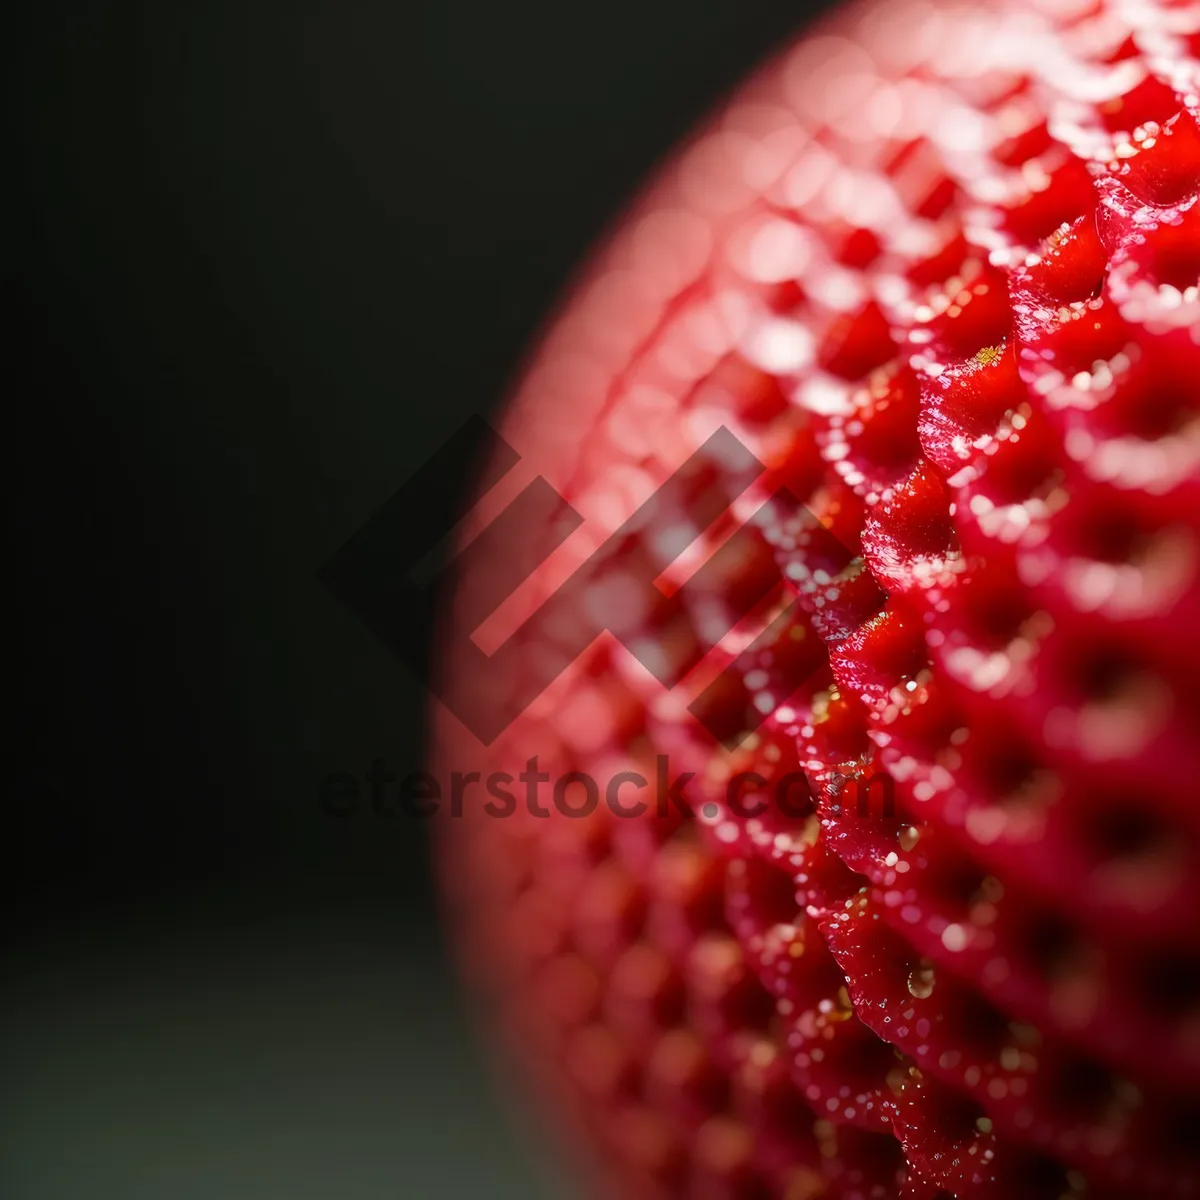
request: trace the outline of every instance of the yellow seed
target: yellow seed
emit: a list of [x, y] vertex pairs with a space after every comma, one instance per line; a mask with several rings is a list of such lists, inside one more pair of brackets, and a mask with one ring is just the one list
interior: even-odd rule
[[923, 999], [927, 998], [932, 994], [935, 984], [935, 976], [933, 966], [926, 960], [922, 960], [921, 964], [909, 974], [907, 984], [910, 994], [916, 998]]

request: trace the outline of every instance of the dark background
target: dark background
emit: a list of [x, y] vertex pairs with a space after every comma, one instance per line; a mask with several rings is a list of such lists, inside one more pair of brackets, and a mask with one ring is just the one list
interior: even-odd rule
[[653, 165], [715, 100], [813, 9], [805, 0], [621, 0], [580, 8], [546, 0], [339, 4], [331, 0], [176, 5], [118, 2], [28, 5], [9, 30], [10, 137], [3, 264], [19, 314], [7, 359], [11, 583], [18, 600], [9, 677], [18, 699], [4, 845], [9, 908], [0, 1192], [14, 1200], [225, 1197], [548, 1196], [556, 1190], [473, 1042], [440, 946], [423, 828], [402, 818], [325, 816], [317, 802], [321, 778], [337, 770], [363, 775], [377, 756], [402, 773], [420, 762], [425, 693], [313, 579], [316, 571], [472, 411], [489, 412], [582, 255]]

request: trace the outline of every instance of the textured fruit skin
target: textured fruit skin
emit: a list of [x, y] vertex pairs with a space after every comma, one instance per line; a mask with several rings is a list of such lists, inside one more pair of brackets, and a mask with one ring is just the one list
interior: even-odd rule
[[[1200, 10], [1194, 5], [1011, 2], [970, 9], [903, 1], [843, 12], [762, 70], [679, 155], [596, 255], [523, 375], [503, 429], [525, 482], [543, 475], [585, 519], [545, 563], [534, 538], [475, 557], [448, 619], [475, 629], [479, 590], [519, 553], [528, 579], [477, 633], [481, 645], [500, 643], [719, 425], [731, 429], [769, 469], [692, 548], [662, 554], [663, 579], [681, 583], [736, 526], [755, 517], [753, 546], [688, 600], [695, 629], [771, 571], [787, 580], [671, 691], [605, 635], [488, 748], [442, 710], [436, 719], [437, 770], [520, 770], [532, 754], [547, 774], [654, 772], [659, 753], [709, 807], [693, 820], [651, 810], [644, 818], [487, 815], [474, 795], [440, 828], [445, 887], [462, 964], [552, 1109], [612, 1195], [723, 1197], [1156, 1197], [1200, 1195], [1200, 684], [1200, 294]], [[800, 604], [724, 706], [736, 725], [747, 701], [767, 722], [735, 751], [725, 750], [686, 707], [750, 640], [798, 598]], [[739, 769], [773, 780], [802, 768], [815, 793], [812, 816], [729, 812], [721, 781]], [[847, 548], [842, 561], [825, 561], [803, 513], [768, 500], [782, 480]], [[895, 781], [895, 814], [842, 802], [872, 772]], [[607, 593], [600, 600], [655, 645], [672, 647], [653, 610], [627, 612]], [[818, 666], [789, 667], [783, 640], [818, 647]], [[447, 651], [448, 677], [466, 690], [486, 686]], [[512, 495], [487, 495], [471, 518], [482, 529]]]

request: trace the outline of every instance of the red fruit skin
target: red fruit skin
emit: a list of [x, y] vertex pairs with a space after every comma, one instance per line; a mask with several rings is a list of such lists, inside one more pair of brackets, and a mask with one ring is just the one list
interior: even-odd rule
[[[1200, 10], [1195, 5], [1014, 0], [976, 8], [899, 0], [847, 10], [770, 63], [681, 151], [595, 255], [528, 367], [502, 427], [521, 464], [474, 509], [467, 541], [540, 474], [584, 519], [565, 541], [527, 529], [474, 555], [449, 610], [445, 669], [452, 686], [501, 700], [587, 627], [604, 633], [488, 747], [442, 708], [435, 716], [437, 772], [520, 772], [531, 755], [552, 780], [582, 770], [604, 784], [620, 771], [693, 773], [694, 820], [669, 810], [622, 818], [603, 803], [585, 818], [527, 811], [520, 781], [513, 815], [475, 786], [439, 827], [446, 898], [464, 971], [608, 1195], [833, 1198], [1186, 1197], [1200, 1194], [1200, 748], [1200, 540]], [[593, 611], [527, 627], [518, 671], [479, 679], [454, 649], [469, 633], [487, 650], [503, 642], [722, 424], [768, 468], [691, 547], [629, 538], [587, 590]], [[811, 804], [754, 814], [730, 808], [724, 780], [740, 769], [758, 771], [767, 790], [790, 771], [808, 774]], [[895, 781], [895, 811], [847, 802], [873, 773]], [[480, 598], [501, 574], [525, 580], [479, 628]], [[621, 573], [661, 569], [665, 597], [647, 605]], [[748, 704], [766, 723], [733, 751], [708, 731], [742, 726]], [[694, 668], [716, 624], [746, 618]], [[767, 502], [781, 482], [835, 537], [783, 500]], [[720, 555], [720, 542], [747, 521], [749, 533]], [[699, 582], [665, 598], [714, 554]]]

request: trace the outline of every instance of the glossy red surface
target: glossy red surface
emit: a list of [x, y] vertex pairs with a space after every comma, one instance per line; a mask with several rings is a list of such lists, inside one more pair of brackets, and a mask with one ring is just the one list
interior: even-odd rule
[[[603, 634], [489, 749], [440, 713], [438, 769], [519, 771], [532, 754], [551, 777], [584, 770], [602, 783], [620, 771], [692, 773], [697, 818], [535, 815], [488, 816], [477, 797], [441, 830], [446, 890], [464, 965], [556, 1112], [616, 1195], [835, 1197], [1180, 1197], [1200, 1194], [1200, 747], [1200, 512], [1200, 10], [1194, 5], [1011, 2], [972, 7], [901, 1], [850, 9], [800, 41], [743, 88], [662, 174], [594, 258], [519, 383], [503, 433], [523, 459], [515, 476], [546, 478], [585, 519], [477, 632], [486, 648], [505, 640], [721, 424], [768, 467], [711, 528], [631, 547], [680, 584], [744, 521], [754, 535], [687, 595], [688, 630], [655, 625], [662, 614], [606, 578], [595, 602], [640, 655]], [[769, 782], [803, 769], [813, 788], [814, 811], [730, 811], [725, 780], [745, 769]], [[738, 617], [772, 571], [785, 580], [670, 691], [643, 665]], [[707, 693], [728, 727], [749, 708], [767, 721], [736, 750], [724, 749], [687, 707], [753, 641], [732, 692]], [[895, 781], [895, 812], [844, 803], [872, 774]], [[782, 481], [838, 539], [823, 538], [804, 513], [768, 499]], [[486, 496], [473, 517], [480, 529], [513, 495]], [[476, 586], [500, 567], [485, 556], [472, 565]], [[545, 630], [524, 661], [550, 653]]]

